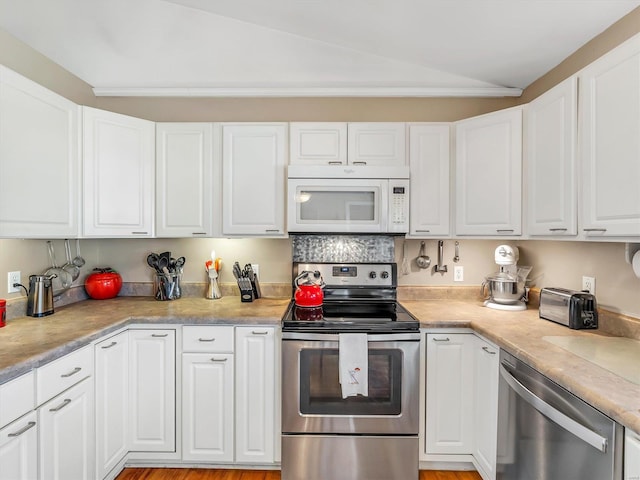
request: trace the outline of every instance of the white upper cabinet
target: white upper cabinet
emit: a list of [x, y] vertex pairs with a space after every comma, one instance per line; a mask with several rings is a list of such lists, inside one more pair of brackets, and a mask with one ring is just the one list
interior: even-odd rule
[[588, 66], [579, 73], [580, 89], [580, 112], [582, 189], [581, 198], [581, 228], [586, 236], [640, 236], [640, 34], [632, 38]]
[[405, 124], [394, 122], [388, 123], [374, 122], [370, 123], [316, 122], [290, 123], [290, 164], [325, 165], [403, 166], [407, 163], [405, 145], [406, 141]]
[[460, 235], [480, 235], [484, 236], [521, 235], [522, 119], [522, 107], [515, 107], [456, 122], [456, 203], [455, 207], [456, 217], [455, 234]]
[[305, 122], [301, 123], [290, 123], [290, 154], [289, 163], [294, 164], [325, 165], [343, 165], [347, 163], [347, 124], [338, 122]]
[[156, 237], [201, 237], [212, 236], [213, 202], [213, 183], [212, 179], [213, 157], [212, 145], [213, 127], [211, 123], [157, 123], [156, 128]]
[[74, 103], [0, 65], [0, 236], [24, 238], [61, 238], [76, 237], [79, 232], [78, 221], [80, 196], [79, 177], [80, 173], [79, 146], [79, 107]]
[[149, 237], [153, 235], [155, 148], [155, 124], [149, 121], [83, 106], [83, 118], [84, 214], [84, 236], [105, 237]]
[[380, 166], [406, 166], [406, 136], [404, 123], [379, 123], [348, 123], [348, 163], [355, 165]]
[[410, 235], [418, 237], [438, 236], [440, 237], [450, 235], [449, 187], [450, 177], [450, 128], [449, 124], [416, 124], [408, 126], [409, 134], [410, 194]]
[[222, 234], [227, 235], [240, 235], [285, 236], [285, 187], [287, 156], [287, 124], [283, 123], [258, 124], [222, 124], [222, 171], [223, 217]]
[[577, 174], [576, 169], [577, 103], [577, 77], [571, 77], [528, 104], [525, 109], [526, 155], [526, 194], [527, 228], [529, 235], [577, 235]]

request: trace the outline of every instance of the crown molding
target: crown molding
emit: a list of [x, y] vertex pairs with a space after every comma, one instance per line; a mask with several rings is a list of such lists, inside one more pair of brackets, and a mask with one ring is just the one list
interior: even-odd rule
[[519, 88], [501, 87], [471, 87], [451, 88], [429, 87], [203, 87], [199, 88], [165, 87], [142, 88], [136, 87], [93, 87], [93, 93], [98, 97], [517, 97], [521, 96], [523, 90]]

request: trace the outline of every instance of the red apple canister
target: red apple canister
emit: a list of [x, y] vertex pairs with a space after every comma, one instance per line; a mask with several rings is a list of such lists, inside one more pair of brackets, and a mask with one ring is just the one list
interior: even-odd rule
[[5, 326], [6, 324], [6, 300], [2, 299], [0, 299], [0, 328]]

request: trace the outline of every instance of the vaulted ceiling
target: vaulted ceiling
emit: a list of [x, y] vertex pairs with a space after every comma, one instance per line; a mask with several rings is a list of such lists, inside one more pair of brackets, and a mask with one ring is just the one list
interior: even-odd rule
[[96, 94], [187, 95], [319, 95], [500, 96], [519, 95], [520, 91], [623, 16], [640, 5], [638, 0], [21, 0], [0, 0], [0, 27], [93, 86]]

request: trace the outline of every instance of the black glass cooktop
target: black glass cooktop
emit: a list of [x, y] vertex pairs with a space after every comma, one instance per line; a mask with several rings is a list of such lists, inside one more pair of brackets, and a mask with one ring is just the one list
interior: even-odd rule
[[419, 322], [396, 301], [347, 301], [325, 302], [321, 307], [299, 307], [292, 301], [283, 318], [282, 323], [283, 331], [302, 331], [312, 333], [367, 332], [410, 332], [419, 330]]

